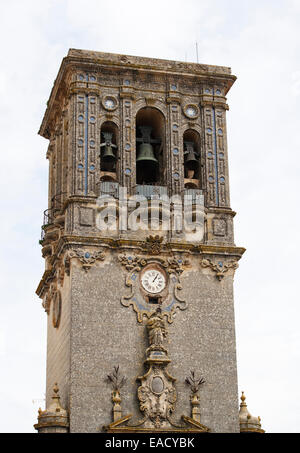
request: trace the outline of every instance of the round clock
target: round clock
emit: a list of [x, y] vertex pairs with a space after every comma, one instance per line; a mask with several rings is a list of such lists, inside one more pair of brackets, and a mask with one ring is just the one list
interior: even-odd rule
[[141, 278], [141, 283], [144, 289], [148, 292], [154, 294], [160, 293], [165, 287], [166, 285], [166, 281], [165, 277], [163, 273], [156, 269], [151, 269], [145, 271]]

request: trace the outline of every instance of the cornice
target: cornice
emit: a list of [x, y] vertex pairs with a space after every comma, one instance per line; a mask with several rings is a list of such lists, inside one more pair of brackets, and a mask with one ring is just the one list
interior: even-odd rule
[[[202, 81], [215, 82], [219, 81], [226, 82], [226, 94], [236, 80], [236, 76], [232, 75], [229, 67], [198, 64], [196, 63], [188, 63], [170, 60], [131, 56], [98, 52], [88, 51], [84, 50], [70, 49], [67, 56], [63, 58], [59, 71], [50, 94], [43, 120], [38, 133], [49, 140], [51, 134], [48, 130], [50, 119], [53, 115], [53, 111], [57, 109], [57, 99], [59, 90], [64, 89], [63, 82], [66, 78], [68, 73], [77, 69], [85, 69], [97, 71], [102, 68], [117, 70], [136, 70], [147, 73], [148, 72], [176, 77], [198, 78]], [[96, 91], [93, 87], [90, 91]]]
[[[43, 297], [43, 293], [54, 273], [57, 262], [65, 251], [69, 249], [81, 247], [94, 247], [115, 250], [118, 252], [128, 249], [132, 251], [135, 250], [140, 254], [151, 255], [147, 241], [130, 240], [121, 238], [117, 239], [107, 238], [101, 238], [94, 236], [89, 237], [77, 235], [65, 235], [61, 237], [56, 245], [54, 252], [49, 262], [51, 268], [45, 271], [39, 284], [36, 293], [39, 297]], [[232, 258], [236, 261], [239, 261], [246, 249], [242, 247], [230, 246], [225, 246], [201, 244], [196, 246], [190, 243], [175, 243], [169, 242], [161, 245], [155, 256], [164, 256], [173, 253], [187, 253], [191, 255], [200, 256], [203, 258], [208, 257], [225, 257]]]

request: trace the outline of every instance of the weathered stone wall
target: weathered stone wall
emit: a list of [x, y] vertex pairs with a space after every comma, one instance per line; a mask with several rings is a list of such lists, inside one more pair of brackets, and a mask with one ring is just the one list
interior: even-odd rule
[[72, 293], [70, 283], [70, 279], [66, 277], [62, 288], [60, 288], [62, 299], [62, 306], [60, 322], [58, 328], [53, 327], [53, 301], [51, 302], [50, 311], [48, 315], [47, 332], [47, 365], [46, 398], [46, 407], [48, 407], [53, 393], [53, 386], [56, 381], [58, 385], [60, 392], [62, 406], [67, 408], [69, 404], [70, 376], [70, 349], [71, 327], [71, 299]]
[[[120, 304], [120, 297], [129, 291], [125, 284], [126, 273], [115, 255], [108, 255], [104, 262], [96, 263], [87, 273], [77, 265], [72, 265], [72, 314], [70, 428], [72, 432], [95, 432], [111, 422], [111, 387], [104, 379], [112, 370], [114, 366], [119, 365], [121, 373], [127, 376], [128, 382], [121, 391], [123, 415], [134, 414], [135, 421], [143, 417], [138, 407], [136, 377], [144, 374], [145, 351], [148, 346], [145, 325], [137, 322], [136, 314], [131, 307], [126, 308]], [[173, 418], [178, 423], [182, 414], [190, 416], [189, 390], [184, 381], [191, 368], [205, 378], [206, 382], [200, 390], [201, 423], [207, 426], [214, 432], [238, 432], [238, 414], [234, 319], [232, 285], [232, 275], [228, 274], [221, 282], [207, 269], [199, 270], [199, 263], [195, 258], [189, 269], [184, 272], [181, 278], [183, 295], [189, 304], [185, 311], [179, 311], [173, 323], [168, 325], [169, 337], [167, 346], [172, 363], [167, 367], [170, 374], [177, 379], [178, 400]]]

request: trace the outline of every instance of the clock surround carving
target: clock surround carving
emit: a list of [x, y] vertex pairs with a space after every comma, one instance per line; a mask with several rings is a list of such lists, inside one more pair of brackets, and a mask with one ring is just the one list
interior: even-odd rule
[[141, 287], [139, 279], [141, 270], [147, 266], [153, 266], [160, 269], [165, 272], [168, 282], [168, 284], [161, 294], [161, 299], [156, 302], [161, 306], [162, 313], [167, 319], [169, 323], [173, 322], [177, 312], [187, 309], [187, 303], [179, 294], [182, 288], [180, 276], [183, 271], [183, 266], [188, 264], [188, 260], [174, 257], [165, 258], [159, 257], [150, 257], [119, 255], [118, 259], [121, 263], [128, 271], [125, 281], [125, 286], [130, 289], [129, 294], [121, 296], [121, 304], [126, 307], [132, 307], [136, 313], [138, 322], [142, 323], [144, 319], [149, 319], [156, 309], [157, 305], [151, 304], [147, 298], [147, 294], [143, 289], [141, 292]]

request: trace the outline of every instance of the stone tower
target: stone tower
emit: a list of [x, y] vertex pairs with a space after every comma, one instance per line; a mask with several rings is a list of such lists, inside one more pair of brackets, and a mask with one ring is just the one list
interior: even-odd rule
[[233, 228], [234, 211], [230, 208], [226, 129], [227, 93], [236, 79], [230, 68], [71, 49], [63, 60], [51, 92], [39, 134], [49, 140], [47, 155], [49, 162], [49, 200], [42, 229], [42, 254], [45, 259], [45, 271], [37, 290], [48, 318], [46, 411], [39, 411], [38, 431], [107, 432], [240, 432], [239, 418], [233, 292], [234, 272], [245, 249], [234, 245]]

